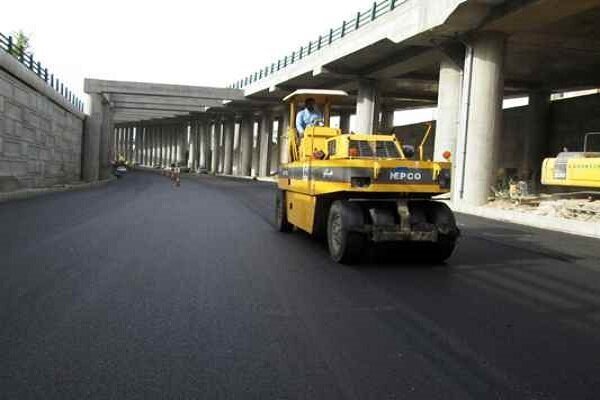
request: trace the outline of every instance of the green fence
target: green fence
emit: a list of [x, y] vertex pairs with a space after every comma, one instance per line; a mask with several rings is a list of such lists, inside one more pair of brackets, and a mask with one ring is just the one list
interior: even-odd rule
[[48, 85], [54, 89], [78, 110], [83, 112], [84, 107], [84, 103], [78, 98], [57, 78], [47, 68], [43, 66], [39, 60], [35, 60], [33, 54], [25, 51], [14, 43], [12, 36], [7, 36], [1, 33], [0, 34], [0, 49], [12, 56], [34, 73]]
[[308, 44], [268, 65], [264, 68], [228, 86], [231, 88], [241, 89], [259, 81], [301, 60], [342, 39], [348, 34], [358, 30], [372, 22], [394, 10], [398, 6], [411, 0], [382, 0], [374, 2], [371, 8], [363, 12], [357, 12], [353, 18], [346, 20], [338, 27], [318, 36], [316, 40], [307, 42]]

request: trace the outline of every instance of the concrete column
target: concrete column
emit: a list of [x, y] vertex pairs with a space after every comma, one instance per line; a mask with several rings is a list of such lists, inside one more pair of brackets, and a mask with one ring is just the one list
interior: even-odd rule
[[90, 182], [97, 181], [99, 177], [100, 149], [101, 138], [100, 140], [102, 121], [102, 95], [93, 92], [90, 96], [91, 115], [86, 118], [83, 142], [82, 177], [83, 181]]
[[118, 152], [117, 156], [119, 157], [124, 156], [125, 140], [127, 129], [128, 128], [124, 125], [120, 127], [119, 134], [119, 141]]
[[120, 139], [121, 127], [116, 127], [115, 130], [115, 150], [114, 148], [115, 154], [115, 161], [118, 157], [120, 148]]
[[386, 108], [382, 108], [381, 115], [381, 121], [379, 125], [379, 130], [378, 128], [379, 133], [387, 133], [385, 134], [391, 133], [394, 127], [394, 117], [395, 109], [388, 107], [384, 107]]
[[378, 125], [378, 117], [379, 113], [378, 108], [378, 97], [376, 85], [376, 80], [360, 79], [358, 86], [357, 105], [356, 109], [357, 119], [357, 133], [364, 134], [370, 134], [374, 133], [375, 129]]
[[169, 166], [175, 162], [175, 152], [173, 149], [173, 145], [175, 140], [175, 136], [173, 133], [173, 126], [171, 125], [165, 125], [163, 128], [167, 137], [167, 153], [165, 156], [165, 163], [168, 167]]
[[528, 125], [527, 134], [524, 138], [523, 149], [523, 157], [520, 172], [522, 178], [531, 182], [534, 189], [538, 187], [542, 163], [547, 150], [549, 117], [550, 111], [550, 92], [542, 90], [530, 91], [529, 98], [528, 118], [527, 125]]
[[152, 160], [153, 152], [152, 154], [153, 139], [152, 134], [153, 136], [153, 131], [154, 127], [149, 125], [146, 129], [145, 135], [146, 149], [146, 165], [148, 166], [152, 166], [153, 164], [153, 158]]
[[102, 119], [100, 135], [99, 174], [99, 179], [108, 179], [111, 175], [110, 153], [111, 153], [110, 149], [111, 135], [110, 127], [112, 124], [109, 103], [102, 100]]
[[288, 163], [290, 158], [288, 133], [290, 126], [290, 119], [289, 112], [284, 112], [281, 116], [279, 130], [279, 163], [282, 164]]
[[259, 134], [260, 140], [257, 146], [259, 150], [259, 166], [258, 175], [263, 177], [270, 175], [270, 163], [272, 143], [273, 120], [272, 115], [268, 110], [262, 113], [259, 129]]
[[208, 124], [206, 120], [198, 120], [198, 141], [199, 151], [198, 158], [199, 156], [198, 163], [199, 170], [206, 169], [207, 165], [207, 133], [208, 129], [207, 126]]
[[189, 151], [188, 166], [192, 171], [196, 170], [197, 168], [196, 162], [197, 158], [196, 154], [197, 152], [197, 135], [198, 121], [193, 119], [190, 123], [190, 141], [188, 151]]
[[[108, 135], [109, 139], [108, 150], [108, 157], [109, 163], [116, 159], [115, 136], [114, 131], [115, 133], [114, 111], [109, 106], [108, 111]], [[111, 169], [109, 165], [109, 170]]]
[[253, 133], [252, 135], [254, 143], [254, 137], [257, 143], [253, 144], [252, 167], [253, 173], [255, 176], [259, 175], [260, 165], [260, 155], [261, 141], [260, 122], [257, 127], [257, 131], [255, 133], [255, 121], [253, 121]]
[[141, 124], [140, 122], [140, 148], [139, 161], [140, 165], [145, 165], [145, 127], [142, 122]]
[[498, 150], [497, 139], [501, 130], [504, 81], [504, 65], [505, 37], [502, 33], [489, 32], [479, 33], [472, 45], [472, 56], [470, 60], [469, 74], [465, 73], [465, 78], [468, 82], [465, 93], [468, 97], [463, 102], [467, 108], [465, 119], [464, 133], [461, 141], [464, 151], [463, 169], [458, 172], [464, 176], [460, 184], [459, 200], [468, 205], [477, 206], [486, 204], [496, 172], [494, 168], [495, 162], [495, 154]]
[[253, 145], [254, 116], [250, 113], [242, 115], [240, 130], [241, 158], [241, 165], [240, 176], [251, 176]]
[[223, 173], [230, 176], [233, 172], [233, 148], [234, 142], [235, 124], [235, 120], [233, 116], [227, 116], [224, 121], [224, 162]]
[[436, 130], [434, 148], [434, 161], [445, 161], [443, 153], [450, 150], [453, 160], [456, 155], [456, 147], [459, 128], [459, 123], [462, 87], [463, 85], [462, 68], [449, 60], [443, 60], [440, 67]]
[[140, 123], [137, 123], [135, 129], [135, 134], [134, 163], [140, 163], [140, 153], [141, 133], [141, 127]]
[[178, 149], [177, 158], [177, 163], [182, 163], [186, 162], [185, 155], [186, 157], [186, 152], [188, 148], [188, 123], [189, 122], [185, 121], [180, 123], [176, 126], [177, 144]]
[[134, 148], [134, 126], [130, 125], [128, 129], [128, 133], [127, 154], [127, 159], [129, 162], [133, 161], [134, 156], [133, 152]]
[[158, 125], [154, 128], [153, 142], [154, 152], [154, 164], [162, 166], [164, 161], [164, 153], [165, 149], [161, 145], [161, 139], [163, 127], [164, 126]]
[[211, 144], [212, 156], [210, 172], [214, 174], [218, 173], [219, 162], [220, 148], [219, 150], [220, 144], [220, 138], [221, 122], [216, 118], [213, 124], [213, 129], [211, 137]]

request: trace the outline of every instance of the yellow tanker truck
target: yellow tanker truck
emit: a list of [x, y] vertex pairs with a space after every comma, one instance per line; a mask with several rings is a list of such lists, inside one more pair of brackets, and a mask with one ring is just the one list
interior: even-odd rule
[[[432, 200], [433, 196], [449, 192], [451, 180], [451, 162], [435, 162], [423, 159], [423, 147], [429, 135], [428, 129], [417, 153], [412, 146], [405, 145], [393, 135], [363, 134], [351, 134], [329, 126], [332, 103], [348, 94], [342, 91], [320, 90], [299, 90], [284, 99], [289, 105], [291, 123], [288, 132], [289, 162], [282, 164], [278, 174], [278, 191], [276, 199], [276, 226], [280, 232], [289, 232], [295, 227], [316, 236], [326, 236], [330, 254], [333, 260], [340, 263], [356, 263], [370, 242], [405, 242], [424, 261], [441, 262], [447, 259], [454, 250], [459, 233], [453, 213], [445, 203]], [[299, 107], [310, 97], [323, 109], [323, 118], [321, 123], [308, 127], [300, 139], [294, 124]]]

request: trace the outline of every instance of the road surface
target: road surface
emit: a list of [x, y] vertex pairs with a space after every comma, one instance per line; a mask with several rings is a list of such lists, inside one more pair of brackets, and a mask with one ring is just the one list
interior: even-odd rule
[[148, 173], [135, 173], [118, 182], [87, 191], [54, 194], [0, 205], [0, 399], [83, 399], [88, 398], [167, 399], [597, 399], [600, 392], [600, 241], [459, 215], [463, 237], [457, 251], [446, 266], [420, 266], [367, 256], [364, 264], [350, 268], [330, 262], [325, 245], [301, 233], [279, 234], [272, 227], [274, 189], [270, 184], [204, 177], [183, 181], [182, 188], [172, 188], [166, 178]]

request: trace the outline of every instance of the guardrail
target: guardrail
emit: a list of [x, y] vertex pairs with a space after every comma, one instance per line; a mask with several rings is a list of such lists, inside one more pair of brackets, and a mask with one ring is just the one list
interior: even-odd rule
[[78, 110], [78, 111], [83, 112], [84, 108], [84, 102], [74, 95], [72, 91], [67, 88], [60, 80], [37, 60], [34, 59], [34, 54], [25, 51], [14, 43], [12, 36], [6, 36], [0, 32], [0, 49], [12, 56], [34, 73], [62, 96]]
[[281, 58], [262, 69], [230, 85], [229, 88], [241, 89], [259, 81], [323, 49], [342, 39], [351, 33], [358, 30], [364, 26], [391, 12], [400, 5], [410, 0], [381, 0], [373, 3], [370, 9], [363, 12], [357, 12], [353, 18], [343, 21], [342, 25], [334, 29], [330, 29], [327, 33], [320, 35], [315, 41], [310, 41], [306, 46], [302, 46], [297, 50]]

